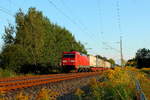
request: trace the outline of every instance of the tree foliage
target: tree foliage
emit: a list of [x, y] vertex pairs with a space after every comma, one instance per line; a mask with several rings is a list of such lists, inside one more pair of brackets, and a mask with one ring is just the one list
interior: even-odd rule
[[28, 72], [35, 73], [49, 73], [53, 69], [59, 67], [62, 55], [62, 52], [67, 51], [78, 51], [86, 54], [87, 53], [84, 47], [80, 42], [76, 41], [75, 37], [67, 29], [63, 28], [58, 25], [51, 22], [47, 17], [43, 16], [42, 12], [38, 11], [34, 8], [29, 8], [28, 12], [27, 13], [23, 13], [21, 9], [17, 12], [15, 18], [16, 22], [15, 26], [11, 25], [7, 27], [5, 27], [5, 32], [3, 38], [5, 44], [2, 51], [1, 55], [1, 59], [2, 67], [5, 68], [13, 70], [17, 72], [30, 73]]
[[136, 54], [136, 57], [135, 58], [137, 62], [137, 68], [141, 68], [145, 67], [148, 68], [150, 67], [150, 50], [145, 48], [141, 49], [139, 49]]
[[14, 36], [13, 36], [15, 32], [14, 26], [10, 24], [7, 26], [9, 27], [5, 27], [5, 33], [2, 38], [3, 38], [3, 39], [5, 43], [5, 45], [9, 45], [14, 43]]
[[109, 62], [113, 65], [115, 65], [115, 61], [111, 58], [110, 57]]
[[135, 58], [131, 58], [133, 59], [129, 59], [126, 63], [125, 66], [135, 67], [137, 64], [136, 59]]

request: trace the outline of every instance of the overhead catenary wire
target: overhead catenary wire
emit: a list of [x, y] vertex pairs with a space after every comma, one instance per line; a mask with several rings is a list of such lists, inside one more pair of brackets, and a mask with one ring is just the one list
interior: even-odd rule
[[[82, 30], [82, 32], [86, 33], [86, 34], [88, 34], [88, 36], [90, 40], [92, 37], [94, 41], [98, 41], [94, 44], [97, 45], [97, 47], [100, 47], [100, 45], [99, 45], [99, 41], [95, 39], [95, 37], [94, 36], [95, 34], [92, 33], [93, 33], [88, 31], [87, 27], [82, 23], [79, 20], [78, 23], [66, 14], [62, 10], [57, 7], [57, 5], [55, 5], [55, 3], [53, 3], [51, 0], [48, 0], [50, 4], [53, 5], [62, 15], [65, 16], [68, 20], [70, 20], [73, 24], [76, 25], [77, 27], [80, 28], [80, 30]], [[7, 14], [8, 15], [13, 17], [15, 16], [10, 13], [10, 11], [6, 9], [3, 8], [0, 8], [0, 11]], [[114, 50], [116, 49], [110, 46], [107, 46]], [[80, 24], [80, 26], [84, 26], [82, 28], [81, 27], [79, 27], [79, 24]], [[106, 43], [103, 43], [103, 45], [106, 45]], [[10, 1], [10, 3], [13, 3]], [[100, 32], [103, 33], [103, 32]], [[80, 23], [78, 24], [78, 23]], [[97, 36], [96, 36], [97, 37]], [[100, 41], [101, 41], [101, 40]], [[103, 42], [103, 41], [102, 41]], [[107, 44], [108, 45], [108, 44]]]
[[[61, 2], [64, 6], [69, 12], [71, 15], [71, 16], [75, 17], [75, 18], [78, 23], [78, 25], [79, 25], [85, 30], [82, 30], [87, 32], [84, 32], [89, 34], [90, 34], [90, 35], [89, 38], [90, 40], [91, 38], [91, 36], [94, 40], [96, 39], [92, 36], [94, 35], [96, 34], [92, 34], [92, 35], [90, 33], [92, 32], [89, 33], [89, 31], [87, 27], [86, 27], [84, 23], [81, 23], [83, 22], [76, 17], [77, 16], [72, 15], [72, 11], [70, 9], [63, 0], [60, 0]], [[100, 48], [100, 44], [97, 44], [98, 43], [99, 43], [98, 39], [96, 43], [97, 46], [99, 48]], [[97, 36], [96, 35], [96, 37], [97, 37]]]
[[117, 23], [120, 35], [122, 38], [122, 31], [121, 22], [120, 9], [120, 2], [121, 1], [117, 0], [116, 4], [117, 14]]
[[73, 16], [76, 20], [76, 22], [78, 26], [80, 25], [84, 30], [88, 30], [88, 28], [84, 25], [86, 24], [82, 23], [83, 22], [76, 17], [78, 16], [73, 15], [71, 10], [70, 9], [63, 0], [60, 0], [64, 7], [68, 10], [72, 17]]
[[[16, 7], [17, 6], [17, 4], [13, 4], [12, 0], [8, 0], [9, 3], [9, 9], [7, 8], [7, 9], [3, 7], [0, 7], [0, 11], [10, 16], [15, 17], [15, 15], [12, 14], [12, 5], [13, 5], [13, 7]], [[18, 7], [18, 8], [20, 8]], [[9, 10], [10, 9], [10, 10]]]
[[[58, 8], [56, 4], [52, 1], [50, 0], [48, 0], [51, 5], [52, 5], [64, 16], [74, 24], [77, 26], [79, 26], [78, 23], [66, 14], [60, 9]], [[81, 30], [86, 32], [86, 34], [87, 32], [89, 36], [90, 35], [90, 39], [91, 37], [95, 39], [93, 36], [94, 35], [92, 35], [88, 33], [90, 32], [86, 30], [88, 30], [84, 24], [79, 21], [78, 21], [81, 26], [83, 26], [84, 29], [83, 29], [80, 27], [79, 27]], [[2, 8], [0, 6], [0, 10], [5, 13], [13, 17], [14, 17], [10, 12], [8, 9]], [[10, 2], [11, 3], [12, 3], [11, 0], [9, 0]], [[65, 4], [65, 2], [62, 3]], [[103, 32], [104, 31], [100, 32], [103, 33]], [[101, 21], [102, 21], [102, 20], [101, 19]], [[103, 25], [102, 24], [102, 26], [103, 26]], [[105, 44], [106, 44], [106, 43], [105, 42]]]
[[[98, 40], [100, 41], [94, 39], [96, 38], [94, 37], [95, 33], [94, 36], [92, 32], [90, 35], [90, 33], [85, 25], [79, 21], [77, 22], [74, 20], [64, 12], [60, 9], [52, 2], [56, 9], [60, 12], [61, 12], [61, 14], [67, 18], [71, 22], [79, 28], [81, 29], [79, 30], [81, 30], [86, 33], [87, 33], [87, 35], [89, 39], [93, 38], [94, 41], [99, 41], [95, 43], [96, 46], [97, 44], [97, 48], [100, 48], [99, 42], [101, 41], [103, 45], [104, 45], [110, 49], [115, 51], [118, 52], [120, 51], [115, 48], [111, 46], [106, 42], [103, 41], [105, 40]], [[100, 14], [101, 19], [100, 17], [101, 26], [101, 30], [103, 31], [100, 32], [102, 39], [104, 39], [104, 38], [103, 34], [104, 36], [103, 24], [102, 9], [100, 12], [101, 16]], [[119, 13], [118, 16], [118, 23], [120, 24], [118, 24], [120, 28], [119, 27], [120, 33], [121, 35], [122, 33], [121, 27], [121, 23], [120, 19], [121, 21], [120, 16], [120, 6], [119, 8], [120, 5], [117, 6], [119, 9], [117, 9], [117, 13]], [[0, 8], [0, 11], [7, 14], [8, 15], [14, 17], [14, 15], [12, 15], [10, 11], [6, 9], [2, 8]], [[79, 27], [79, 26], [80, 23], [80, 26], [83, 26], [81, 27]], [[47, 0], [49, 1], [51, 0]]]
[[14, 0], [9, 0], [9, 1], [11, 8], [13, 7], [14, 9], [14, 7], [18, 9], [18, 8], [22, 8], [23, 6], [24, 4], [25, 6], [25, 0], [22, 0], [22, 1], [21, 5], [17, 5], [19, 4], [12, 1]]
[[107, 46], [109, 48], [116, 51], [116, 52], [120, 52], [121, 51], [109, 45], [105, 42], [102, 42], [102, 44]]
[[[101, 43], [107, 47], [108, 48], [117, 52], [121, 52], [119, 50], [113, 47], [106, 42], [105, 43], [104, 38], [103, 34], [104, 36], [103, 23], [102, 11], [102, 7], [101, 3], [102, 1], [101, 0], [97, 0], [98, 4], [97, 2], [98, 6], [98, 13], [100, 22], [99, 20], [100, 24], [100, 28], [101, 26], [100, 31], [99, 35], [100, 34], [99, 36], [102, 38], [101, 39]], [[102, 36], [100, 36], [100, 35], [101, 35]]]
[[103, 27], [103, 23], [102, 10], [101, 0], [97, 0], [98, 4], [97, 2], [98, 6], [97, 4], [98, 8], [98, 13], [99, 17], [100, 29], [101, 30], [99, 34], [101, 35], [101, 39], [104, 39], [103, 34], [104, 32]]
[[[98, 48], [99, 46], [97, 43], [99, 43], [98, 39], [97, 42], [94, 36], [93, 38], [94, 35], [91, 31], [89, 34], [89, 32], [85, 25], [82, 23], [78, 21], [78, 23], [70, 17], [59, 8], [57, 6], [53, 1], [49, 0], [48, 1], [49, 3], [57, 9], [55, 10], [57, 10], [71, 22], [75, 25], [84, 33], [88, 34], [90, 40], [92, 37], [94, 41], [95, 39], [96, 43], [94, 44], [96, 44]], [[79, 24], [83, 27], [81, 28], [80, 26], [79, 28]], [[91, 33], [93, 34], [90, 34]]]
[[[82, 32], [87, 30], [87, 29], [84, 24], [79, 21], [78, 20], [78, 24], [76, 20], [74, 20], [64, 12], [59, 8], [57, 6], [53, 1], [49, 0], [47, 1], [57, 9], [55, 10], [57, 10], [64, 16], [72, 23], [78, 27]], [[93, 39], [93, 35], [91, 35], [90, 39], [92, 37]], [[82, 25], [82, 27], [83, 28], [79, 27], [79, 23], [81, 27]], [[87, 32], [86, 32], [86, 33], [90, 34]], [[63, 3], [64, 5], [64, 2]]]
[[60, 9], [59, 9], [55, 3], [53, 1], [49, 0], [48, 0], [49, 4], [50, 4], [54, 7], [56, 7], [54, 8], [69, 20], [69, 21], [76, 25], [78, 25], [75, 21], [66, 14]]
[[11, 13], [12, 11], [12, 1], [11, 0], [7, 0], [9, 1], [9, 7]]
[[[91, 36], [94, 40], [96, 39], [92, 36], [96, 34], [91, 33], [93, 34], [92, 35], [90, 34], [91, 32], [89, 34], [88, 28], [82, 23], [81, 22], [81, 21], [76, 20], [78, 21], [77, 25], [80, 26], [78, 25], [83, 26], [81, 27], [85, 29], [83, 30], [86, 34], [87, 32], [90, 37], [88, 38], [91, 39]], [[118, 51], [118, 50], [109, 45], [105, 42], [101, 40], [98, 41], [98, 39], [96, 43], [98, 43], [101, 41], [103, 45], [105, 45], [106, 46], [107, 44], [107, 48], [108, 47], [113, 50]], [[66, 8], [69, 9], [65, 4], [66, 3], [62, 0], [61, 1], [63, 5], [65, 5]], [[102, 33], [103, 34], [105, 32], [101, 31], [101, 35], [103, 39]], [[100, 43], [99, 45], [97, 44], [97, 47], [100, 47]], [[71, 12], [70, 9], [69, 12]], [[100, 16], [101, 18], [103, 17], [101, 16]], [[56, 5], [55, 6], [58, 8]], [[103, 26], [102, 24], [101, 26]], [[52, 2], [53, 1], [51, 1], [51, 2]], [[59, 8], [59, 10], [60, 10], [60, 9]], [[63, 12], [63, 14], [64, 14], [64, 13]], [[77, 19], [77, 18], [76, 17], [76, 19]], [[102, 20], [101, 21], [102, 23]], [[103, 28], [102, 27], [102, 29], [103, 29]], [[96, 37], [97, 37], [97, 36], [96, 35]], [[49, 0], [49, 1], [50, 1], [50, 0]]]
[[10, 11], [4, 8], [0, 7], [0, 11], [12, 17], [13, 17], [15, 16], [11, 14]]
[[[60, 13], [64, 15], [62, 16], [64, 16], [68, 19], [74, 24], [77, 26], [78, 26], [78, 23], [77, 23], [71, 18], [67, 15], [60, 9], [55, 5], [52, 1], [48, 0], [50, 4], [51, 3], [59, 12], [62, 12]], [[0, 11], [10, 16], [15, 17], [15, 16], [10, 13], [12, 12], [7, 9], [0, 7]], [[9, 1], [9, 3], [13, 4], [10, 0]], [[84, 30], [79, 27], [77, 28], [80, 28], [83, 32]], [[91, 34], [91, 36], [92, 36], [92, 35]]]
[[120, 7], [120, 1], [118, 0], [116, 2], [117, 16], [117, 22], [120, 36], [120, 61], [122, 68], [123, 66], [123, 58], [122, 45], [122, 41], [123, 35], [122, 37], [123, 33], [122, 32], [121, 21], [120, 10], [121, 12]]

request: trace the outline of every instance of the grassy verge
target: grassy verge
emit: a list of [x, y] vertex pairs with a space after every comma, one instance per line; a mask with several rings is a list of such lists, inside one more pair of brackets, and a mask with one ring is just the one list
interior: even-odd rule
[[8, 70], [4, 69], [0, 69], [0, 78], [13, 77], [17, 76], [15, 72]]
[[6, 78], [11, 77], [24, 76], [29, 76], [36, 75], [34, 73], [30, 73], [26, 74], [16, 73], [10, 70], [4, 69], [0, 69], [0, 78]]
[[147, 100], [150, 100], [150, 68], [143, 68], [139, 70], [142, 74], [140, 75], [143, 77], [139, 77], [139, 78], [143, 92], [144, 92], [147, 98]]
[[[148, 77], [143, 73], [139, 70], [134, 68], [125, 67], [127, 68], [118, 68], [118, 67], [113, 70], [109, 70], [105, 71], [103, 75], [101, 75], [101, 79], [102, 80], [98, 81], [95, 79], [90, 80], [89, 86], [90, 90], [91, 91], [85, 92], [87, 91], [79, 90], [81, 91], [74, 94], [81, 100], [135, 100], [136, 98], [136, 92], [137, 94], [136, 87], [136, 80], [139, 80], [142, 90], [145, 94], [148, 100], [150, 99], [149, 95], [150, 91], [150, 83]], [[82, 91], [84, 92], [81, 92]]]
[[[147, 100], [150, 100], [150, 94], [149, 96], [150, 90], [150, 78], [142, 71], [145, 70], [149, 70], [147, 69], [141, 69], [141, 70], [134, 68], [127, 67], [125, 68], [119, 68], [117, 67], [113, 70], [108, 70], [103, 73], [103, 75], [100, 75], [100, 80], [96, 80], [95, 78], [91, 79], [89, 83], [89, 89], [86, 89], [89, 91], [84, 91], [80, 89], [77, 89], [75, 93], [76, 97], [76, 100], [135, 100], [136, 98], [137, 91], [136, 90], [136, 81], [137, 79], [140, 83], [142, 90], [147, 98]], [[53, 96], [57, 96], [59, 94], [55, 92], [47, 89], [42, 89], [38, 94], [37, 100], [51, 100]], [[0, 70], [1, 77], [9, 77], [7, 76], [13, 77], [15, 74], [12, 72], [5, 70]], [[21, 92], [16, 96], [17, 100], [29, 100], [30, 96], [25, 94]], [[4, 98], [3, 100], [5, 100]]]
[[[37, 93], [37, 97], [33, 97], [33, 95], [25, 93], [22, 91], [18, 93], [15, 97], [15, 100], [32, 100], [34, 98], [36, 100], [54, 100], [54, 99], [58, 94], [58, 93], [49, 89], [43, 88]], [[7, 99], [6, 99], [2, 96], [6, 94], [0, 93], [0, 100], [9, 100]]]
[[146, 73], [150, 78], [150, 68], [143, 68], [139, 71]]

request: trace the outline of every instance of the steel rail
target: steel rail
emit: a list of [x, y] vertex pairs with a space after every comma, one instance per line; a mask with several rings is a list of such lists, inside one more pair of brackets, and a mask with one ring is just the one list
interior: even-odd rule
[[0, 79], [0, 83], [9, 82], [11, 81], [15, 81], [18, 80], [16, 81], [23, 80], [34, 78], [41, 78], [47, 76], [51, 76], [62, 75], [66, 75], [64, 74], [53, 74], [49, 75], [37, 75], [23, 76], [14, 77], [6, 78], [2, 78]]
[[58, 75], [45, 75], [40, 77], [34, 76], [36, 77], [30, 77], [22, 79], [24, 80], [18, 79], [20, 80], [15, 80], [7, 82], [2, 82], [0, 83], [0, 87], [3, 86], [11, 85], [20, 84], [26, 82], [28, 82], [36, 80], [40, 80], [52, 78], [58, 77], [61, 76], [59, 77], [64, 76], [66, 76], [66, 74], [60, 74]]
[[[58, 78], [62, 78], [67, 76], [68, 77], [71, 75], [72, 76], [73, 75], [74, 77], [74, 74], [69, 74], [70, 75], [66, 74], [60, 74], [59, 76], [57, 75], [45, 75], [45, 76], [41, 78], [41, 77], [36, 78], [38, 77], [35, 78], [37, 79], [31, 78], [33, 79], [29, 79], [18, 81], [18, 80], [11, 82], [4, 83], [0, 83], [0, 87], [12, 85], [16, 85], [20, 84], [20, 85], [25, 83], [36, 82], [40, 81], [53, 79]], [[82, 72], [81, 74], [83, 74]], [[61, 76], [60, 77], [60, 75], [61, 75]], [[52, 78], [52, 76], [53, 76], [53, 77]]]
[[56, 82], [67, 80], [78, 78], [91, 76], [93, 75], [97, 75], [101, 73], [97, 72], [87, 72], [89, 73], [85, 72], [87, 73], [83, 73], [69, 74], [70, 75], [66, 74], [63, 76], [59, 76], [47, 78], [47, 77], [45, 74], [46, 78], [42, 79], [28, 80], [23, 81], [19, 82], [10, 82], [6, 84], [1, 84], [0, 91], [5, 91], [5, 92], [18, 89], [30, 87], [39, 85], [51, 83]]

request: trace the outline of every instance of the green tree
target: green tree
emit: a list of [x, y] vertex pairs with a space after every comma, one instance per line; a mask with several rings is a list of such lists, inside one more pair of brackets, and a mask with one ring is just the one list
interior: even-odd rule
[[[83, 53], [87, 53], [84, 47], [80, 42], [76, 41], [75, 37], [67, 29], [63, 28], [56, 24], [53, 24], [47, 17], [43, 16], [42, 12], [38, 11], [34, 8], [29, 8], [28, 12], [24, 14], [20, 8], [15, 17], [16, 18], [16, 22], [15, 26], [10, 25], [6, 28], [3, 40], [4, 40], [5, 44], [1, 56], [3, 68], [6, 68], [11, 69], [18, 72], [29, 73], [27, 72], [34, 73], [47, 73], [59, 67], [60, 67], [61, 57], [62, 59], [62, 53], [65, 51], [78, 51]], [[12, 45], [7, 45], [7, 44], [11, 44]]]
[[14, 35], [15, 31], [14, 26], [10, 24], [8, 24], [8, 27], [5, 27], [5, 32], [3, 36], [2, 37], [4, 41], [5, 45], [9, 45], [14, 43], [15, 39], [13, 35]]
[[113, 65], [115, 65], [115, 61], [111, 58], [110, 57], [109, 62]]
[[139, 49], [136, 54], [136, 57], [135, 58], [137, 62], [137, 68], [150, 67], [149, 64], [150, 66], [150, 50], [149, 49], [143, 48], [144, 49]]
[[19, 44], [23, 46], [27, 52], [28, 58], [29, 59], [28, 63], [34, 65], [36, 67], [40, 61], [43, 54], [44, 38], [43, 39], [45, 32], [44, 34], [44, 29], [43, 25], [44, 21], [44, 18], [41, 12], [36, 11], [35, 8], [30, 8], [28, 12], [28, 14], [24, 15], [22, 11], [20, 10], [16, 15], [16, 19], [17, 27], [16, 25], [17, 30], [16, 35], [16, 40], [17, 40], [15, 44]]
[[19, 72], [19, 70], [20, 70], [22, 65], [26, 63], [26, 59], [25, 59], [27, 55], [26, 54], [24, 50], [21, 45], [7, 45], [9, 46], [5, 46], [5, 48], [3, 50], [2, 55], [1, 53], [2, 66], [3, 64], [2, 68], [3, 68], [15, 71], [15, 72]]
[[137, 64], [136, 60], [134, 59], [136, 58], [131, 58], [133, 59], [129, 59], [126, 63], [126, 67], [127, 66], [135, 67]]

